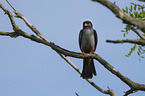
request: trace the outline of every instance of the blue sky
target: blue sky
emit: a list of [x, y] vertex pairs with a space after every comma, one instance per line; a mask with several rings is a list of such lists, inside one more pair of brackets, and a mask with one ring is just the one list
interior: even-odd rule
[[[128, 53], [133, 44], [112, 44], [104, 42], [108, 39], [112, 40], [121, 39], [135, 39], [137, 38], [135, 33], [131, 32], [129, 34], [126, 38], [123, 38], [123, 33], [120, 32], [125, 26], [121, 22], [112, 12], [105, 7], [98, 3], [94, 2], [90, 0], [45, 0], [38, 1], [34, 0], [9, 0], [16, 10], [23, 14], [26, 19], [40, 31], [44, 37], [45, 37], [50, 41], [66, 49], [77, 52], [81, 52], [80, 51], [78, 43], [78, 38], [79, 32], [82, 28], [82, 22], [86, 20], [91, 20], [93, 24], [94, 28], [97, 32], [99, 38], [96, 53], [98, 54], [107, 61], [124, 75], [128, 77], [132, 80], [138, 83], [145, 84], [145, 78], [143, 74], [145, 66], [145, 60], [139, 61], [139, 58], [135, 51], [129, 58], [123, 56]], [[30, 40], [26, 39], [22, 37], [13, 38], [0, 36], [0, 56], [1, 60], [0, 67], [0, 96], [65, 96], [75, 96], [75, 91], [81, 96], [106, 96], [97, 90], [80, 77], [80, 75], [69, 65], [54, 51], [51, 48], [41, 44], [36, 43]], [[95, 66], [97, 71], [97, 75], [92, 79], [97, 85], [106, 90], [108, 85], [115, 92], [116, 96], [121, 96], [125, 93], [122, 92], [129, 90], [129, 87], [103, 67], [99, 62], [95, 61]], [[0, 31], [6, 31], [10, 32], [13, 31], [8, 18], [1, 9], [0, 12]], [[130, 2], [141, 4], [141, 2], [137, 2], [137, 0], [116, 0], [116, 4], [122, 9], [126, 6], [129, 6]], [[16, 24], [24, 31], [31, 34], [34, 34], [25, 24], [21, 19], [15, 18]], [[82, 70], [83, 63], [81, 59], [79, 59], [68, 57], [74, 64]], [[5, 0], [1, 0], [2, 4], [8, 9], [12, 12], [13, 11], [10, 7]], [[145, 93], [143, 92], [138, 92], [130, 96], [143, 96]], [[114, 3], [114, 0], [110, 1]]]

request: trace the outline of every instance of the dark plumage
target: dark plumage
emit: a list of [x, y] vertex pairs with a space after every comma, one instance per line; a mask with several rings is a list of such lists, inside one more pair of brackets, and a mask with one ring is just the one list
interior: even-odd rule
[[[94, 53], [96, 49], [98, 39], [97, 41], [97, 34], [95, 30], [94, 31], [93, 26], [91, 22], [89, 21], [84, 21], [83, 24], [83, 28], [80, 32], [79, 37], [79, 45], [82, 52], [82, 56], [84, 53]], [[89, 79], [87, 78], [92, 78], [94, 73], [95, 76], [96, 74], [96, 72], [93, 59], [91, 58], [84, 58], [83, 61], [83, 70], [81, 76], [81, 77], [85, 78]]]

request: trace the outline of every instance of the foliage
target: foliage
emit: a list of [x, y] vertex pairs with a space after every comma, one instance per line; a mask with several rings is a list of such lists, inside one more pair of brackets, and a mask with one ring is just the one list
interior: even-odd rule
[[[140, 19], [141, 20], [144, 22], [145, 20], [145, 11], [144, 10], [145, 6], [143, 5], [144, 6], [137, 4], [131, 3], [130, 7], [128, 7], [130, 8], [126, 7], [122, 9], [123, 12], [131, 17]], [[132, 47], [127, 55], [124, 56], [128, 57], [132, 55], [130, 54], [134, 53], [132, 52], [136, 50], [134, 49], [137, 49], [137, 53], [139, 57], [139, 60], [142, 60], [140, 59], [145, 57], [141, 56], [145, 53], [145, 47], [138, 45], [134, 44], [134, 46]], [[123, 32], [123, 37], [126, 37], [131, 30], [131, 29], [128, 24], [127, 24], [123, 22], [121, 23], [126, 24], [125, 28], [122, 30], [120, 31]], [[141, 40], [142, 39], [138, 36], [137, 35], [137, 40]], [[144, 36], [145, 36], [145, 34], [141, 34]], [[136, 30], [140, 30], [138, 29], [136, 28]]]

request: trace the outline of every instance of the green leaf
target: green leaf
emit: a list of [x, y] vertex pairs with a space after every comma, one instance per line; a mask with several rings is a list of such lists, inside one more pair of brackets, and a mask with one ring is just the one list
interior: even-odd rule
[[130, 31], [130, 28], [127, 24], [125, 28], [127, 30], [125, 31]]
[[126, 34], [128, 34], [128, 31], [126, 31]]
[[138, 16], [138, 12], [135, 12], [134, 10], [134, 14], [137, 19]]
[[132, 4], [129, 9], [132, 13]]
[[141, 10], [140, 14], [141, 13], [143, 19], [144, 15], [144, 14]]
[[143, 58], [145, 57], [141, 56], [139, 57]]
[[125, 33], [124, 32], [123, 37], [125, 37]]
[[129, 57], [131, 54], [132, 54], [136, 47], [136, 44], [133, 45], [135, 46], [133, 46], [128, 54]]
[[142, 11], [143, 17], [145, 17], [145, 11]]
[[141, 49], [139, 48], [138, 47], [138, 52], [141, 53]]
[[121, 30], [121, 32], [125, 32], [127, 31]]
[[124, 22], [122, 22], [122, 24], [127, 24]]
[[142, 18], [141, 12], [139, 15], [138, 13], [138, 17]]
[[145, 17], [145, 10], [144, 12], [143, 7], [141, 7], [141, 12], [143, 17]]
[[139, 47], [142, 51], [142, 47], [140, 46]]
[[133, 15], [130, 11], [129, 14], [132, 18], [133, 16]]
[[127, 6], [125, 11], [127, 12], [125, 13], [128, 13], [128, 9]]
[[134, 9], [136, 12], [136, 5], [134, 5]]
[[138, 7], [138, 12], [140, 9], [140, 4]]
[[138, 52], [137, 53], [140, 57], [140, 53]]
[[123, 13], [125, 13], [125, 11], [126, 10], [122, 9]]
[[128, 57], [130, 56], [126, 55], [124, 56]]

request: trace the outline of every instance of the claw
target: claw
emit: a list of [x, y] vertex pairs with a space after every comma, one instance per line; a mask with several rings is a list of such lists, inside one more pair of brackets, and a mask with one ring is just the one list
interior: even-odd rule
[[93, 49], [90, 53], [90, 54], [94, 53]]
[[83, 58], [85, 56], [85, 52], [83, 50], [82, 55]]

